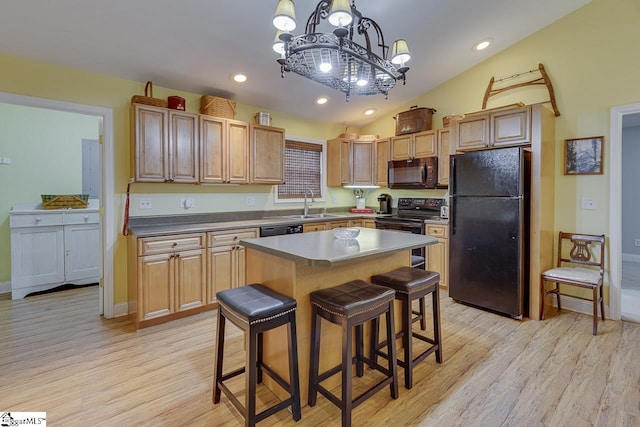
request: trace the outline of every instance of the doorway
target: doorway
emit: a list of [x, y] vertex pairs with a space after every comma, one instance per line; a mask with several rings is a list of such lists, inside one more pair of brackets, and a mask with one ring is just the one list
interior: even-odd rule
[[640, 172], [637, 167], [640, 162], [640, 112], [623, 116], [622, 143], [622, 238], [621, 242], [622, 254], [621, 293], [621, 319], [640, 322], [640, 224], [637, 220], [637, 213], [640, 208], [640, 197], [637, 190], [637, 184], [640, 180]]
[[14, 105], [32, 107], [79, 114], [96, 117], [98, 124], [96, 132], [98, 139], [102, 141], [102, 160], [100, 166], [100, 237], [102, 253], [102, 277], [100, 281], [99, 300], [98, 304], [99, 312], [108, 318], [114, 317], [113, 262], [113, 249], [117, 235], [115, 228], [113, 195], [114, 191], [113, 156], [113, 110], [98, 107], [4, 93], [0, 93], [0, 103]]
[[635, 224], [634, 206], [640, 205], [634, 186], [638, 178], [637, 166], [631, 165], [628, 156], [640, 156], [640, 103], [611, 108], [610, 203], [610, 317], [615, 320], [623, 319], [640, 322], [640, 247], [635, 247], [636, 239], [640, 238], [640, 226]]

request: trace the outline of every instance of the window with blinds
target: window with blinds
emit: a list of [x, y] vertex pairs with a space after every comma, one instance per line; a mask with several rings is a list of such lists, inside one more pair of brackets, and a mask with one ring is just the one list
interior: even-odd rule
[[322, 153], [323, 147], [321, 144], [306, 142], [287, 140], [285, 142], [285, 184], [277, 186], [277, 199], [283, 200], [290, 199], [300, 199], [304, 198], [304, 193], [311, 188], [316, 198], [322, 198]]

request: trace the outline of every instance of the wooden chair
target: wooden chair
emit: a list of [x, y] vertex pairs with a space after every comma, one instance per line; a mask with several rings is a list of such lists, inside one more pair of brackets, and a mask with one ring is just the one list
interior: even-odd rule
[[[560, 232], [558, 239], [558, 258], [557, 267], [546, 271], [542, 273], [542, 320], [545, 314], [544, 305], [546, 294], [556, 294], [558, 310], [561, 310], [561, 295], [585, 300], [593, 302], [593, 335], [597, 335], [598, 307], [599, 303], [603, 322], [605, 320], [603, 296], [604, 261], [605, 257], [605, 235], [592, 235]], [[594, 295], [591, 299], [560, 292], [560, 284], [592, 289]], [[555, 288], [546, 291], [545, 281], [555, 282]]]

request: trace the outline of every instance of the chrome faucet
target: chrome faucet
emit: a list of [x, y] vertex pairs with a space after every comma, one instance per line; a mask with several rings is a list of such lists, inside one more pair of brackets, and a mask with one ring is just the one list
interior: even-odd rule
[[303, 216], [307, 217], [309, 209], [309, 205], [307, 202], [307, 193], [311, 193], [311, 203], [314, 203], [315, 201], [315, 197], [313, 192], [311, 189], [307, 189], [304, 194], [304, 203]]

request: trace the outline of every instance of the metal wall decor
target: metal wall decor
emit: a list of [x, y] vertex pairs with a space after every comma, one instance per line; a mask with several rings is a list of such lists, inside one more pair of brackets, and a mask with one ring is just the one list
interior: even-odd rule
[[[362, 15], [353, 2], [349, 5], [348, 0], [320, 0], [307, 21], [304, 35], [295, 36], [291, 33], [295, 28], [295, 11], [293, 0], [279, 0], [273, 25], [279, 30], [274, 41], [274, 50], [282, 55], [277, 61], [281, 67], [281, 76], [285, 77], [285, 72], [292, 72], [345, 93], [347, 102], [350, 96], [382, 94], [386, 97], [399, 79], [406, 84], [406, 74], [409, 69], [405, 64], [411, 57], [406, 41], [402, 38], [393, 43], [389, 60], [389, 46], [385, 44], [382, 29], [375, 21]], [[336, 28], [331, 32], [318, 32], [318, 27], [325, 20]], [[372, 36], [375, 36], [379, 53], [374, 53], [372, 49]], [[360, 44], [353, 40], [357, 36], [364, 41]]]

